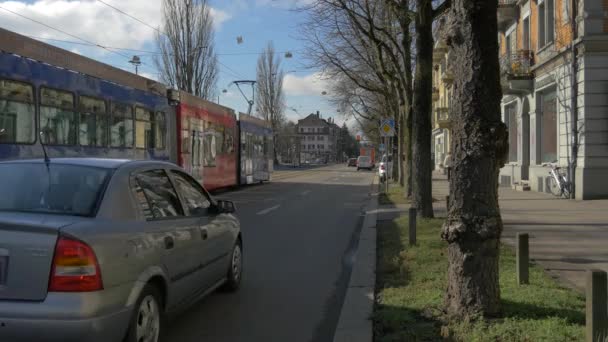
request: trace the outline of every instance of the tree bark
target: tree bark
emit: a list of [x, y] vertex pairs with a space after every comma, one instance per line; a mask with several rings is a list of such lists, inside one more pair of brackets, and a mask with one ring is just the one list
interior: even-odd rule
[[503, 227], [498, 203], [498, 171], [504, 164], [508, 147], [506, 126], [501, 122], [500, 111], [501, 92], [499, 74], [497, 31], [497, 0], [453, 0], [445, 32], [450, 51], [454, 59], [451, 65], [455, 78], [453, 100], [449, 111], [452, 122], [452, 176], [450, 182], [450, 201], [447, 219], [443, 227], [442, 238], [448, 242], [448, 284], [445, 297], [446, 313], [453, 319], [473, 318], [482, 315], [488, 317], [496, 316], [500, 310], [499, 271], [498, 267], [500, 238]]
[[414, 81], [413, 112], [412, 124], [413, 146], [412, 152], [413, 162], [413, 201], [421, 217], [433, 218], [432, 195], [431, 138], [432, 87], [432, 70], [433, 38], [432, 33], [433, 13], [432, 0], [417, 0], [416, 29], [417, 34], [416, 45], [416, 69]]

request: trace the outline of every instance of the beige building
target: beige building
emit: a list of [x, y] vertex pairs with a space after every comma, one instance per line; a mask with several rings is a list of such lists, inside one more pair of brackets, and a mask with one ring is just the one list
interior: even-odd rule
[[[446, 157], [450, 153], [451, 133], [451, 121], [449, 115], [449, 108], [451, 104], [453, 77], [451, 70], [451, 56], [445, 43], [442, 39], [437, 39], [434, 47], [433, 56], [434, 69], [433, 70], [433, 92], [432, 97], [433, 101], [432, 124], [432, 151], [435, 165], [435, 169], [445, 170], [445, 166]], [[442, 23], [439, 23], [438, 31], [441, 29]]]

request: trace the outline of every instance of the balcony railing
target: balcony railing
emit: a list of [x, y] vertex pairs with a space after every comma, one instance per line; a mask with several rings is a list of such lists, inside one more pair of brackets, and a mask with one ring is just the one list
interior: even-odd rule
[[449, 109], [446, 107], [440, 107], [436, 109], [435, 120], [435, 126], [439, 128], [449, 128], [451, 124], [451, 121], [449, 117]]
[[534, 64], [534, 56], [532, 51], [528, 50], [521, 50], [516, 53], [508, 55], [501, 56], [501, 73], [509, 77], [516, 77], [521, 78], [534, 77], [531, 69]]

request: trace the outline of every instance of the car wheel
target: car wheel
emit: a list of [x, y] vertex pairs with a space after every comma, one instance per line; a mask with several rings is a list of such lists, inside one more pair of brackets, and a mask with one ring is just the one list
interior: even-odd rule
[[357, 171], [361, 170], [359, 169], [361, 168], [357, 168]]
[[158, 290], [155, 286], [148, 284], [144, 288], [135, 306], [125, 341], [126, 342], [158, 342], [160, 339], [160, 334], [163, 321], [163, 311], [160, 299], [161, 297]]
[[236, 292], [240, 287], [242, 276], [243, 264], [242, 249], [242, 245], [240, 240], [238, 240], [233, 249], [231, 256], [231, 260], [229, 268], [227, 274], [227, 278], [226, 282], [223, 286], [223, 289], [230, 292]]

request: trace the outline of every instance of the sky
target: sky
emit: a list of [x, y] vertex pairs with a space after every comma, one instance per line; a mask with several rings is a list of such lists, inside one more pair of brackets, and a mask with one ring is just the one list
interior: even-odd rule
[[[241, 112], [247, 112], [247, 103], [232, 81], [239, 79], [254, 80], [255, 76], [257, 59], [268, 42], [272, 42], [283, 58], [282, 65], [285, 72], [284, 85], [288, 119], [295, 121], [319, 110], [323, 118], [333, 117], [337, 124], [342, 124], [345, 120], [327, 100], [329, 95], [321, 95], [330, 91], [329, 80], [321, 78], [318, 70], [307, 69], [303, 44], [298, 38], [298, 26], [303, 22], [305, 13], [293, 10], [311, 0], [210, 0], [211, 10], [216, 31], [215, 42], [220, 64], [220, 75], [218, 84], [219, 103]], [[28, 0], [12, 1], [0, 0], [0, 27], [29, 36], [120, 68], [134, 72], [134, 67], [127, 61], [135, 54], [141, 57], [140, 75], [157, 80], [159, 74], [152, 59], [157, 51], [154, 28], [160, 27], [162, 0]], [[141, 51], [109, 49], [113, 52], [89, 44], [97, 44], [107, 47], [127, 48]], [[148, 26], [106, 5], [110, 5], [144, 22]], [[284, 59], [285, 52], [291, 52], [292, 58]], [[243, 88], [248, 97], [252, 89]], [[45, 24], [64, 32], [57, 31], [41, 24]], [[239, 36], [243, 38], [242, 44], [236, 41]], [[347, 124], [352, 127], [354, 123], [350, 119]], [[34, 19], [37, 23], [23, 17]]]

